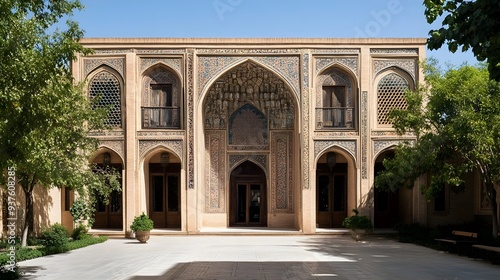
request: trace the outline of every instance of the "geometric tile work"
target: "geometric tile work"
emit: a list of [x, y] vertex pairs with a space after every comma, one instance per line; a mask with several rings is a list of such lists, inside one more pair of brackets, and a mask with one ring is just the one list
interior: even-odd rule
[[106, 71], [102, 71], [93, 77], [89, 84], [88, 89], [90, 99], [92, 100], [96, 99], [98, 101], [92, 104], [94, 108], [110, 108], [107, 116], [105, 120], [105, 124], [116, 128], [122, 128], [121, 103], [121, 90], [119, 80], [113, 75]]
[[409, 84], [407, 80], [395, 73], [390, 73], [381, 79], [378, 85], [377, 90], [377, 98], [378, 124], [383, 125], [391, 124], [391, 123], [388, 117], [389, 112], [394, 109], [402, 109], [402, 110], [407, 108], [407, 103], [405, 97], [405, 91], [409, 89]]

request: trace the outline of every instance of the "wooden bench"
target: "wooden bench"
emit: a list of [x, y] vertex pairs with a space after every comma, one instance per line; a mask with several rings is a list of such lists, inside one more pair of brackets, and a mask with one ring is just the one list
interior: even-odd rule
[[446, 244], [445, 247], [448, 251], [455, 251], [461, 254], [466, 253], [467, 250], [470, 250], [472, 244], [476, 243], [477, 239], [477, 233], [472, 232], [460, 231], [456, 231], [454, 230], [451, 237], [447, 238], [439, 238], [434, 240], [442, 245]]

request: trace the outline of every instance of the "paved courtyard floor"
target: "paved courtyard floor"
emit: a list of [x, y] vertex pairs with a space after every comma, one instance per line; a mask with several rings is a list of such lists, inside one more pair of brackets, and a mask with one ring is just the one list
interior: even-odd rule
[[500, 279], [500, 266], [483, 261], [470, 259], [410, 244], [401, 243], [381, 237], [373, 237], [363, 242], [356, 242], [349, 237], [313, 235], [315, 236], [152, 236], [147, 244], [141, 244], [132, 239], [111, 239], [101, 244], [90, 246], [63, 254], [48, 256], [18, 263], [25, 275], [23, 279], [73, 280], [86, 279], [100, 280], [109, 279], [145, 280], [168, 279], [212, 279], [216, 280], [233, 279], [414, 279], [422, 280], [435, 279]]

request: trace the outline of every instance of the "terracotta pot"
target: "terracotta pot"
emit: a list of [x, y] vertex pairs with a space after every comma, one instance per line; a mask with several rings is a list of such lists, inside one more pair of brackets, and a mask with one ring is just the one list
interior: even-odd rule
[[150, 236], [150, 231], [138, 231], [134, 233], [136, 234], [135, 235], [136, 239], [142, 243], [146, 243], [149, 240]]
[[365, 239], [365, 238], [368, 233], [368, 231], [364, 229], [354, 229], [356, 230], [351, 230], [351, 237], [357, 242], [362, 240]]

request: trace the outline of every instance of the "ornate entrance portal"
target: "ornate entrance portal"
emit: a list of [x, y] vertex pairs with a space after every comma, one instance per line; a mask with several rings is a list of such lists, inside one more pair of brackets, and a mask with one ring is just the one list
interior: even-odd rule
[[266, 226], [267, 222], [267, 210], [265, 176], [264, 172], [258, 166], [253, 163], [246, 161], [235, 169], [231, 174], [230, 201], [230, 226]]
[[[210, 86], [203, 104], [206, 161], [205, 165], [207, 177], [205, 192], [205, 213], [224, 213], [216, 217], [226, 220], [217, 220], [218, 225], [224, 223], [230, 226], [268, 226], [278, 225], [292, 227], [295, 221], [289, 213], [293, 213], [294, 175], [294, 153], [297, 147], [293, 144], [297, 141], [295, 117], [296, 103], [289, 85], [275, 73], [256, 62], [248, 60], [226, 71]], [[208, 224], [215, 223], [213, 214]], [[286, 216], [287, 221], [279, 215]], [[268, 213], [275, 213], [272, 217]]]

